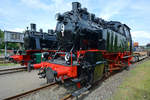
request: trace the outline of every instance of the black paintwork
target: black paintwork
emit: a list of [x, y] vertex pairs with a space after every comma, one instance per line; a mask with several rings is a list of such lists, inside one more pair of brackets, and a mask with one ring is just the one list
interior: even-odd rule
[[114, 52], [131, 50], [132, 46], [132, 41], [130, 33], [130, 28], [126, 25], [116, 21], [105, 21], [102, 19], [97, 17], [96, 18], [94, 14], [88, 12], [86, 8], [81, 8], [81, 4], [77, 2], [73, 2], [72, 5], [72, 10], [64, 13], [62, 14], [56, 14], [57, 24], [56, 28], [56, 32], [58, 37], [59, 45], [63, 47], [64, 50], [69, 51], [74, 45], [74, 50], [76, 50], [83, 49], [81, 50], [94, 49], [107, 50], [111, 52]]

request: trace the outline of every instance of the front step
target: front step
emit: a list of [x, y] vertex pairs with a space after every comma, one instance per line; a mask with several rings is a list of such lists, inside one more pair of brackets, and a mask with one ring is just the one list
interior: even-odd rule
[[91, 88], [91, 85], [90, 85], [86, 87], [84, 87], [72, 93], [72, 97], [73, 96], [78, 98], [79, 95], [87, 91], [89, 91], [87, 90]]

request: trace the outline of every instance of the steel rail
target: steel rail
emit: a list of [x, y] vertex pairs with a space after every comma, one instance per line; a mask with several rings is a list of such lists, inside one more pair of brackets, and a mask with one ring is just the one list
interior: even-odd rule
[[69, 94], [65, 96], [61, 99], [59, 100], [67, 100], [72, 98], [73, 96], [70, 94]]
[[4, 69], [0, 70], [0, 72], [3, 71], [15, 70], [22, 69], [26, 69], [26, 67], [18, 67], [20, 68], [16, 68]]
[[27, 67], [19, 67], [21, 68], [16, 68], [4, 69], [0, 70], [0, 75], [8, 74], [13, 73], [19, 72], [27, 70]]
[[48, 84], [44, 86], [31, 90], [18, 94], [14, 96], [9, 97], [2, 100], [12, 100], [13, 99], [18, 100], [18, 99], [33, 93], [38, 92], [38, 91], [43, 89], [52, 87], [53, 86], [57, 85], [57, 83], [56, 82], [49, 84]]

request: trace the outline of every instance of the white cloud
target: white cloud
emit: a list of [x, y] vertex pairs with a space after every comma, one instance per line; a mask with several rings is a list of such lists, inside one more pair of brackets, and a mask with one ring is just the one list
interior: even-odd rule
[[55, 13], [59, 11], [59, 12], [64, 11], [65, 11], [71, 8], [71, 3], [70, 2], [66, 3], [64, 3], [64, 0], [51, 0], [51, 3], [49, 4], [45, 4], [47, 3], [42, 2], [42, 0], [21, 0], [22, 3], [32, 8], [36, 8], [35, 9], [37, 8], [48, 11]]
[[30, 7], [35, 8], [37, 8], [45, 10], [49, 10], [51, 8], [49, 6], [43, 3], [39, 0], [22, 0], [20, 1]]
[[8, 13], [1, 8], [0, 9], [1, 17], [3, 15], [7, 15]]
[[22, 32], [26, 30], [22, 28], [15, 28], [13, 29], [7, 30], [9, 31], [18, 32]]
[[[37, 8], [52, 12], [53, 13], [60, 12], [64, 12], [70, 10], [71, 10], [72, 4], [72, 2], [75, 2], [72, 0], [67, 1], [65, 0], [52, 0], [48, 3], [45, 3], [41, 0], [21, 0], [22, 3], [32, 8]], [[87, 6], [87, 8], [89, 4], [89, 0], [76, 0], [85, 6]]]
[[[21, 4], [30, 8], [44, 10], [44, 11], [49, 13], [50, 17], [49, 16], [50, 23], [43, 23], [42, 21], [44, 20], [46, 19], [44, 19], [36, 21], [37, 25], [41, 24], [39, 25], [43, 28], [51, 28], [55, 29], [56, 24], [56, 20], [54, 18], [56, 13], [59, 13], [57, 12], [62, 13], [68, 11], [70, 11], [72, 8], [72, 1], [74, 0], [67, 0], [69, 1], [65, 0], [49, 0], [49, 2], [45, 3], [44, 0], [43, 1], [41, 0], [21, 0]], [[86, 6], [87, 8], [89, 4], [89, 0], [76, 0], [79, 2], [85, 7]], [[33, 20], [37, 20], [35, 19], [29, 19], [33, 21]], [[50, 25], [45, 25], [48, 24]]]
[[150, 4], [149, 0], [148, 2], [146, 2], [143, 0], [141, 0], [141, 1], [133, 3], [131, 7], [131, 8], [135, 10], [140, 11], [148, 12], [150, 9], [149, 2]]
[[150, 40], [150, 32], [142, 31], [135, 31], [131, 32], [132, 37], [135, 38], [149, 38]]
[[101, 14], [100, 12], [100, 17], [102, 17], [102, 18], [107, 20], [108, 19], [109, 19], [113, 16], [120, 13], [122, 9], [126, 8], [129, 4], [130, 2], [130, 0], [114, 0], [116, 1], [113, 0], [111, 1], [109, 1], [105, 6], [104, 4], [104, 9], [103, 7]]
[[134, 42], [139, 42], [140, 45], [147, 45], [145, 44], [150, 43], [150, 32], [144, 31], [133, 31], [132, 33], [131, 31], [132, 38]]

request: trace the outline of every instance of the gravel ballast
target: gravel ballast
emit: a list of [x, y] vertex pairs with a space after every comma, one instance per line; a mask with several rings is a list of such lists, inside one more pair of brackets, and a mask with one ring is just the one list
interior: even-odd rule
[[13, 96], [20, 93], [30, 90], [37, 88], [46, 84], [46, 80], [42, 79], [39, 79], [39, 76], [37, 75], [38, 71], [37, 70], [33, 70], [30, 72], [26, 72], [28, 71], [14, 73], [2, 75], [0, 75], [0, 100], [8, 97]]

